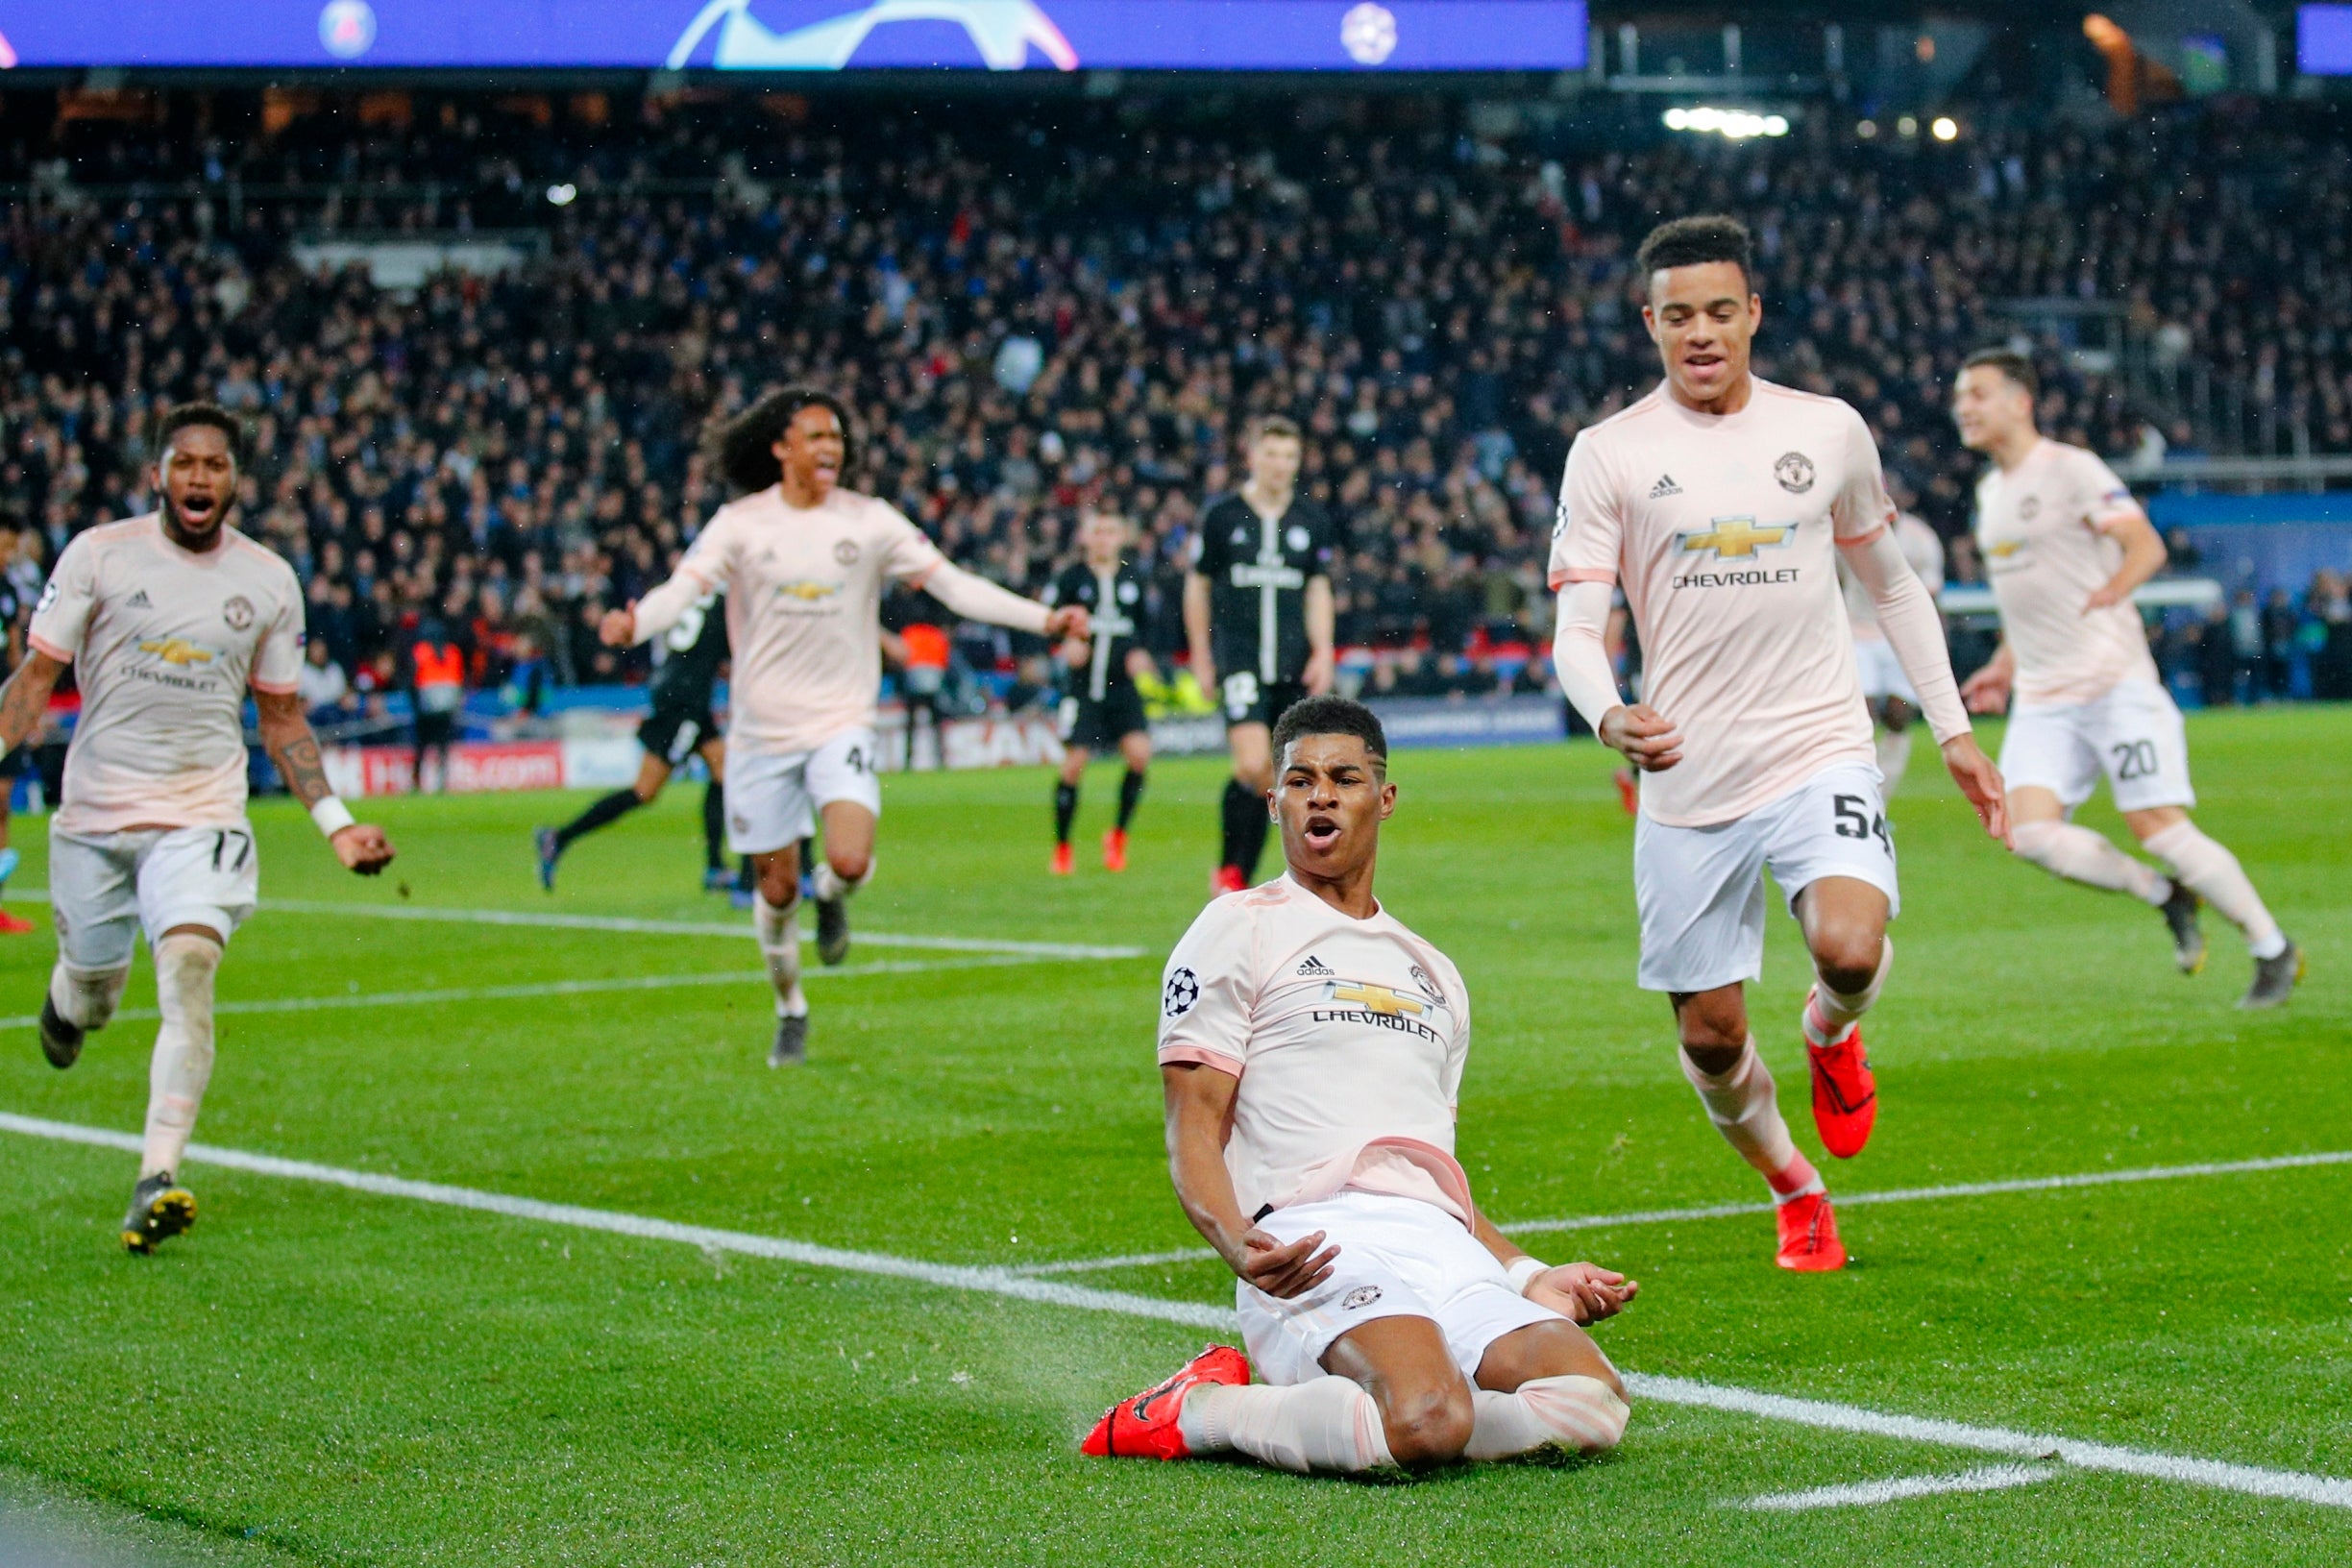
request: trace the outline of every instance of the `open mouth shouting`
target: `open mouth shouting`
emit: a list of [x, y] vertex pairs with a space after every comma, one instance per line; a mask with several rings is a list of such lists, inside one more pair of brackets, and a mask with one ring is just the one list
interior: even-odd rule
[[1341, 825], [1335, 816], [1321, 812], [1310, 814], [1304, 825], [1303, 840], [1309, 848], [1318, 853], [1327, 852], [1338, 843], [1342, 833]]

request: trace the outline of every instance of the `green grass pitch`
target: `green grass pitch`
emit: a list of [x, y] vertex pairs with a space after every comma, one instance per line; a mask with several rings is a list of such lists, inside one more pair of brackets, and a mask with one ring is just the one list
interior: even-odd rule
[[[152, 1260], [126, 1258], [112, 1237], [135, 1169], [125, 1153], [0, 1131], [0, 1498], [46, 1500], [91, 1531], [200, 1561], [340, 1563], [2340, 1563], [2352, 1560], [2352, 1509], [2064, 1465], [2032, 1486], [1801, 1511], [1756, 1511], [1756, 1497], [2011, 1463], [1950, 1447], [1642, 1400], [1622, 1449], [1599, 1461], [1458, 1467], [1409, 1484], [1303, 1480], [1235, 1464], [1100, 1463], [1075, 1452], [1092, 1417], [1198, 1347], [1204, 1331], [1142, 1317], [575, 1229], [193, 1163], [202, 1222]], [[862, 932], [1136, 946], [1138, 958], [982, 966], [951, 950], [862, 945], [850, 963], [898, 968], [813, 979], [812, 1061], [792, 1073], [763, 1066], [772, 1011], [747, 936], [377, 919], [264, 903], [223, 968], [223, 1000], [342, 999], [317, 1011], [225, 1012], [200, 1143], [932, 1262], [1010, 1266], [1184, 1248], [1191, 1240], [1163, 1174], [1152, 1037], [1159, 964], [1203, 898], [1222, 768], [1200, 759], [1157, 768], [1124, 877], [1093, 866], [1116, 773], [1090, 778], [1076, 878], [1045, 876], [1049, 785], [1041, 771], [890, 778], [877, 880], [855, 906]], [[1851, 1270], [1800, 1279], [1773, 1269], [1768, 1217], [1678, 1219], [1524, 1237], [1539, 1255], [1624, 1266], [1645, 1292], [1602, 1342], [1638, 1372], [2315, 1477], [2352, 1478], [2352, 1164], [1846, 1208]], [[1925, 747], [1895, 813], [1906, 894], [1892, 985], [1868, 1026], [1883, 1101], [1875, 1142], [1828, 1177], [1843, 1193], [2352, 1150], [2352, 710], [2293, 710], [2193, 718], [2200, 822], [2235, 849], [2311, 957], [2311, 979], [2285, 1012], [2242, 1015], [2243, 944], [2211, 913], [2208, 972], [2181, 979], [2152, 912], [2054, 881], [1984, 842]], [[1753, 1201], [1761, 1188], [1711, 1133], [1676, 1067], [1666, 1004], [1635, 990], [1629, 828], [1592, 746], [1400, 754], [1381, 894], [1465, 970], [1478, 1016], [1458, 1145], [1486, 1208], [1503, 1221]], [[297, 810], [259, 805], [264, 899], [466, 909], [748, 924], [697, 888], [697, 799], [687, 789], [576, 848], [551, 899], [534, 885], [527, 831], [584, 798], [507, 796], [387, 803], [403, 860], [380, 886], [341, 875]], [[65, 1074], [43, 1065], [29, 1026], [53, 952], [45, 911], [40, 934], [0, 941], [0, 1111], [94, 1128], [138, 1127], [153, 1024], [119, 1021]], [[1813, 1149], [1796, 1025], [1805, 974], [1792, 923], [1776, 913], [1754, 1014], [1801, 1142]], [[1187, 1261], [1055, 1278], [1164, 1301], [1231, 1304], [1219, 1268]], [[516, 995], [556, 982], [716, 976], [705, 984]], [[42, 824], [21, 821], [22, 888], [43, 882]], [[153, 1006], [144, 957], [126, 1006]]]

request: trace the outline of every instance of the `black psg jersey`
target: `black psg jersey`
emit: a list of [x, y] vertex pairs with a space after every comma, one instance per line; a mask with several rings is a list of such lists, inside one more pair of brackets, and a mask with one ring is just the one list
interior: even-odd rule
[[1045, 603], [1055, 606], [1079, 604], [1088, 608], [1093, 631], [1087, 663], [1081, 674], [1081, 692], [1090, 699], [1100, 701], [1111, 688], [1130, 684], [1126, 664], [1140, 633], [1149, 583], [1136, 563], [1123, 559], [1112, 572], [1101, 574], [1084, 560], [1070, 565], [1056, 576], [1045, 594]]
[[1306, 584], [1315, 576], [1328, 576], [1337, 545], [1333, 518], [1319, 502], [1297, 496], [1279, 519], [1263, 519], [1238, 493], [1219, 499], [1203, 511], [1198, 525], [1193, 569], [1211, 581], [1212, 651], [1219, 674], [1252, 672], [1265, 685], [1301, 680], [1310, 652], [1304, 609]]

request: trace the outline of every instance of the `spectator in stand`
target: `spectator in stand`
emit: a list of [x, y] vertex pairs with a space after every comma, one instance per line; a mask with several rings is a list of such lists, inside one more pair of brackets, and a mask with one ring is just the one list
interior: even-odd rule
[[315, 637], [306, 642], [305, 662], [297, 680], [298, 693], [312, 726], [324, 735], [331, 735], [331, 728], [352, 717], [352, 690], [348, 677], [325, 641]]
[[2305, 625], [2301, 634], [2311, 661], [2313, 695], [2322, 700], [2352, 700], [2352, 592], [2348, 592], [2345, 576], [2335, 571], [2325, 570], [2316, 573], [2305, 599]]
[[464, 650], [437, 613], [422, 619], [404, 653], [404, 681], [413, 708], [413, 788], [424, 793], [428, 751], [436, 754], [440, 766], [434, 775], [439, 790], [449, 789], [451, 749], [466, 691], [466, 658]]

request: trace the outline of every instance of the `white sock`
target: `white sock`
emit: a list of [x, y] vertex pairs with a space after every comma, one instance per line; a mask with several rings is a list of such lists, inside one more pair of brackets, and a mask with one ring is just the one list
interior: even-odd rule
[[1845, 1039], [1857, 1021], [1875, 1004], [1890, 971], [1893, 954], [1891, 937], [1882, 937], [1881, 959], [1870, 982], [1861, 992], [1850, 994], [1835, 991], [1817, 971], [1816, 985], [1804, 1010], [1802, 1027], [1809, 1043], [1825, 1047]]
[[1198, 1384], [1188, 1390], [1179, 1411], [1179, 1426], [1190, 1454], [1203, 1455], [1235, 1449], [1268, 1465], [1301, 1473], [1315, 1470], [1348, 1473], [1394, 1466], [1377, 1404], [1362, 1386], [1345, 1378], [1326, 1376], [1289, 1386]]
[[178, 1171], [214, 1063], [213, 1002], [214, 978], [223, 953], [220, 943], [212, 938], [184, 934], [167, 935], [155, 947], [159, 1006], [162, 1016], [151, 1066], [151, 1090], [139, 1178]]
[[755, 933], [777, 997], [777, 1017], [805, 1017], [809, 1010], [800, 983], [799, 931], [796, 918], [797, 898], [781, 907], [769, 904], [763, 891], [754, 897]]
[[101, 1029], [111, 1019], [127, 984], [129, 967], [101, 970], [71, 969], [61, 958], [53, 968], [48, 993], [60, 1016], [67, 1022], [86, 1030]]
[[1881, 730], [1874, 741], [1875, 761], [1884, 780], [1883, 795], [1890, 802], [1898, 793], [1911, 755], [1913, 739], [1910, 729], [1900, 731]]
[[1586, 1454], [1612, 1448], [1621, 1437], [1629, 1415], [1629, 1406], [1607, 1384], [1588, 1376], [1567, 1375], [1527, 1381], [1514, 1394], [1474, 1389], [1474, 1426], [1464, 1458], [1486, 1460], [1513, 1458], [1551, 1444]]
[[2288, 941], [2231, 850], [2204, 834], [2193, 822], [2185, 821], [2144, 839], [2143, 846], [2170, 865], [2177, 879], [2202, 897], [2244, 933], [2251, 952], [2258, 960], [2275, 957], [2286, 950]]
[[875, 874], [876, 861], [870, 859], [865, 872], [853, 882], [841, 877], [828, 862], [820, 861], [813, 877], [815, 894], [820, 900], [830, 901], [847, 896], [870, 883]]
[[2102, 835], [2073, 823], [2046, 821], [2019, 824], [2014, 831], [2015, 853], [2056, 875], [2100, 889], [2129, 894], [2153, 906], [2161, 906], [2171, 894], [2169, 881], [2153, 868], [2124, 853]]
[[1719, 1076], [1703, 1072], [1685, 1051], [1677, 1051], [1686, 1077], [1698, 1092], [1708, 1116], [1727, 1143], [1766, 1179], [1780, 1202], [1825, 1189], [1814, 1166], [1796, 1147], [1776, 1105], [1776, 1083], [1750, 1038], [1734, 1066]]

